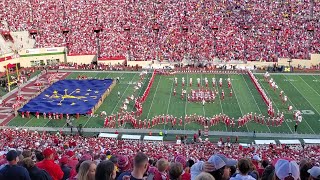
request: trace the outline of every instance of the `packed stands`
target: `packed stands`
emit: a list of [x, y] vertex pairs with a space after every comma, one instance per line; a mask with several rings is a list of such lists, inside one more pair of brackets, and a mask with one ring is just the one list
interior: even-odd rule
[[[54, 0], [46, 1], [41, 0], [31, 1], [24, 0], [20, 1], [9, 0], [2, 4], [4, 11], [0, 13], [1, 24], [0, 29], [4, 30], [4, 24], [8, 24], [9, 31], [27, 31], [35, 28], [38, 32], [35, 37], [37, 47], [68, 46], [70, 55], [96, 54], [99, 48], [101, 57], [127, 56], [131, 60], [147, 60], [154, 59], [180, 61], [185, 57], [194, 60], [212, 60], [218, 58], [225, 61], [236, 60], [253, 61], [251, 60], [274, 61], [283, 57], [289, 58], [308, 59], [311, 53], [319, 53], [320, 47], [319, 41], [320, 37], [319, 25], [320, 13], [320, 1], [309, 0], [275, 1], [266, 0], [248, 1], [243, 0], [237, 1], [210, 1], [206, 0], [198, 1], [191, 0], [178, 2], [166, 0], [157, 1], [105, 0], [67, 1]], [[95, 28], [100, 31], [94, 32]]]
[[[151, 142], [125, 141], [112, 138], [83, 137], [75, 135], [67, 135], [60, 132], [52, 134], [53, 133], [31, 131], [24, 129], [9, 129], [5, 128], [0, 130], [0, 147], [1, 155], [0, 159], [1, 165], [5, 165], [8, 163], [3, 155], [7, 154], [10, 150], [14, 149], [20, 152], [30, 151], [33, 155], [30, 157], [35, 159], [35, 154], [42, 152], [45, 157], [50, 154], [54, 153], [54, 159], [56, 163], [60, 162], [68, 155], [69, 161], [73, 160], [77, 162], [73, 165], [66, 163], [70, 168], [74, 168], [77, 163], [83, 159], [90, 160], [94, 160], [98, 163], [107, 158], [112, 159], [111, 156], [115, 156], [119, 159], [116, 163], [121, 170], [122, 165], [126, 165], [126, 170], [130, 170], [135, 165], [131, 163], [138, 152], [143, 152], [152, 160], [156, 161], [162, 158], [166, 159], [170, 162], [177, 162], [181, 163], [186, 167], [185, 163], [190, 160], [195, 162], [206, 161], [211, 162], [212, 155], [223, 154], [229, 159], [240, 160], [244, 158], [261, 161], [262, 160], [272, 162], [280, 158], [295, 160], [302, 163], [306, 161], [313, 165], [319, 165], [320, 150], [319, 145], [299, 145], [289, 146], [284, 144], [278, 145], [256, 145], [244, 147], [240, 144], [231, 142], [229, 137], [225, 142], [221, 137], [218, 144], [205, 141], [201, 143], [183, 144], [178, 145], [173, 143]], [[256, 168], [256, 170], [262, 167], [257, 161]], [[1, 170], [4, 166], [0, 166], [0, 176]], [[41, 168], [40, 164], [36, 163], [38, 167]], [[18, 158], [24, 159], [23, 155]], [[75, 175], [73, 171], [70, 176]], [[262, 174], [263, 170], [258, 174]], [[191, 169], [191, 175], [193, 170]]]

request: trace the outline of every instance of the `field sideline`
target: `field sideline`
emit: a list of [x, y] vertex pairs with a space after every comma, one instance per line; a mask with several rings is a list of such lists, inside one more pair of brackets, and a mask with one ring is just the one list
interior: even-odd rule
[[[150, 119], [156, 115], [171, 114], [178, 118], [182, 116], [184, 118], [186, 114], [195, 114], [210, 117], [220, 113], [223, 113], [236, 120], [241, 116], [251, 112], [267, 116], [267, 107], [251, 81], [248, 75], [226, 74], [178, 74], [174, 76], [167, 76], [157, 75], [151, 88], [149, 96], [143, 105], [143, 112], [141, 119]], [[298, 128], [298, 133], [311, 134], [320, 134], [319, 124], [320, 116], [320, 75], [270, 74], [280, 88], [275, 92], [270, 88], [268, 83], [264, 81], [262, 74], [255, 74], [268, 96], [273, 102], [274, 107], [276, 111], [284, 112], [286, 121], [279, 127], [271, 127], [251, 122], [240, 128], [228, 128], [221, 123], [210, 128], [210, 130], [217, 131], [232, 131], [251, 132], [278, 133], [292, 133], [295, 122], [293, 122], [293, 114], [287, 110], [288, 105], [292, 105], [294, 110], [300, 110], [303, 114], [303, 119]], [[109, 114], [115, 114], [119, 110], [123, 103], [125, 98], [133, 93], [133, 88], [139, 79], [139, 74], [134, 72], [85, 72], [85, 75], [89, 77], [98, 78], [111, 78], [120, 77], [120, 82], [115, 87], [97, 111], [95, 117], [82, 117], [78, 120], [74, 120], [74, 126], [81, 124], [88, 128], [99, 128], [103, 127], [104, 118], [99, 117], [100, 111], [105, 111]], [[211, 78], [215, 77], [217, 81], [221, 77], [223, 80], [223, 87], [218, 89], [219, 93], [214, 103], [206, 103], [203, 107], [201, 103], [189, 102], [180, 98], [182, 88], [181, 81], [182, 76], [186, 81], [186, 85], [187, 95], [192, 89], [197, 90], [196, 78], [200, 78], [204, 87], [204, 78], [207, 77], [209, 81], [209, 88], [212, 89], [211, 82]], [[29, 127], [66, 127], [65, 120], [50, 120], [41, 118], [37, 120], [33, 115], [31, 119], [24, 119], [17, 117], [7, 124], [10, 126]], [[182, 128], [178, 125], [173, 128], [178, 130], [189, 129], [195, 130], [201, 128], [199, 124], [191, 123]], [[144, 81], [143, 86], [135, 96], [142, 95], [152, 74], [148, 74], [147, 78]], [[280, 90], [283, 90], [288, 97], [288, 104], [283, 104], [279, 96]], [[226, 78], [230, 78], [232, 83], [233, 97], [229, 97], [230, 90], [227, 86]], [[84, 72], [73, 72], [66, 79], [75, 79]], [[159, 125], [154, 129], [172, 129], [171, 126]], [[225, 100], [219, 99], [223, 88], [225, 95]], [[175, 76], [178, 78], [178, 85], [176, 88], [173, 80]], [[189, 88], [189, 80], [192, 76], [193, 82], [193, 86]], [[133, 103], [130, 103], [128, 107], [129, 112], [133, 109]], [[175, 97], [172, 92], [174, 87], [178, 93]], [[132, 128], [127, 123], [126, 128]], [[120, 91], [120, 99], [117, 94]]]

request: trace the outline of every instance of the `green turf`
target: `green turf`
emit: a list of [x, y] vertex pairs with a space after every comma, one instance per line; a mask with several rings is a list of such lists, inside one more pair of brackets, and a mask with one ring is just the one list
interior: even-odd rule
[[[148, 97], [143, 105], [143, 113], [140, 119], [152, 119], [155, 115], [170, 114], [178, 118], [186, 115], [195, 114], [210, 117], [220, 113], [226, 114], [237, 121], [238, 118], [250, 112], [261, 114], [267, 117], [267, 107], [250, 79], [248, 75], [206, 74], [179, 74], [174, 76], [156, 76]], [[280, 88], [275, 92], [270, 88], [268, 83], [263, 80], [263, 75], [255, 75], [268, 96], [273, 102], [275, 110], [285, 113], [285, 122], [279, 127], [268, 127], [251, 121], [241, 128], [228, 128], [222, 123], [210, 128], [210, 130], [221, 131], [233, 131], [252, 132], [281, 133], [292, 133], [295, 122], [292, 120], [293, 114], [287, 110], [288, 105], [292, 105], [295, 110], [307, 110], [308, 114], [303, 114], [303, 119], [298, 128], [298, 133], [303, 133], [312, 134], [320, 132], [319, 124], [320, 114], [320, 77], [309, 75], [282, 75], [272, 74], [271, 76]], [[111, 92], [97, 111], [95, 117], [82, 117], [74, 122], [74, 125], [82, 124], [86, 127], [103, 127], [104, 119], [99, 116], [101, 111], [105, 111], [109, 114], [114, 114], [118, 112], [126, 97], [134, 93], [134, 84], [129, 82], [137, 82], [139, 79], [139, 73], [105, 72], [83, 72], [87, 77], [102, 78], [114, 78], [119, 76], [121, 81]], [[224, 100], [220, 100], [221, 88], [217, 86], [219, 93], [214, 103], [206, 103], [203, 107], [201, 103], [189, 102], [180, 98], [182, 89], [181, 82], [183, 76], [186, 81], [186, 89], [188, 94], [193, 89], [197, 89], [196, 84], [197, 78], [201, 78], [202, 85], [204, 85], [204, 78], [207, 77], [209, 81], [209, 88], [212, 89], [211, 82], [212, 77], [215, 77], [217, 82], [221, 77], [224, 83], [223, 88], [226, 96]], [[65, 120], [51, 120], [40, 118], [24, 119], [17, 117], [8, 124], [11, 126], [32, 126], [65, 127]], [[198, 129], [202, 127], [195, 123], [191, 123], [184, 126], [176, 125], [173, 129]], [[143, 84], [143, 88], [136, 92], [135, 96], [142, 95], [149, 81], [151, 74], [148, 75]], [[288, 97], [288, 104], [283, 104], [279, 96], [280, 90], [283, 90]], [[230, 88], [228, 90], [226, 79], [231, 78], [232, 83], [233, 97], [229, 97]], [[159, 125], [153, 128], [160, 129], [172, 129], [169, 125]], [[71, 79], [77, 78], [80, 73], [72, 73], [66, 78]], [[134, 105], [132, 101], [128, 107], [129, 112], [134, 109]], [[193, 86], [189, 88], [189, 80], [191, 76], [193, 80]], [[175, 76], [178, 78], [178, 87], [175, 86], [174, 81]], [[173, 97], [173, 89], [176, 89], [177, 95]], [[128, 123], [124, 128], [133, 128]], [[120, 99], [117, 94], [118, 90], [121, 94]]]

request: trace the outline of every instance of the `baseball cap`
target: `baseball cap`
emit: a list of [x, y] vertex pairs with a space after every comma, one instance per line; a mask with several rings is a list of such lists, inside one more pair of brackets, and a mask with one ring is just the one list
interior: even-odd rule
[[295, 162], [297, 161], [292, 161], [284, 159], [278, 159], [275, 165], [275, 172], [277, 176], [280, 180], [284, 180], [286, 177], [291, 176], [294, 180], [298, 180], [300, 178], [300, 174], [299, 165]]
[[18, 155], [17, 151], [13, 150], [10, 150], [6, 155], [7, 162], [8, 160], [9, 162], [15, 160], [18, 156]]
[[237, 163], [237, 161], [232, 159], [227, 158], [225, 155], [219, 154], [215, 154], [217, 155], [212, 155], [208, 160], [208, 162], [214, 166], [215, 170], [217, 170], [225, 166], [235, 166]]
[[120, 155], [119, 157], [118, 155], [118, 167], [123, 170], [126, 170], [127, 169], [129, 165], [129, 161], [128, 157], [124, 155]]
[[44, 157], [48, 157], [52, 154], [54, 154], [54, 151], [52, 149], [48, 148], [46, 148], [43, 152]]
[[257, 161], [261, 161], [261, 157], [260, 159], [259, 155], [254, 155], [252, 158], [252, 159]]
[[181, 163], [185, 169], [186, 164], [187, 160], [186, 162], [186, 157], [183, 156], [183, 155], [179, 155], [175, 157], [174, 161], [177, 162]]
[[59, 159], [60, 164], [67, 164], [69, 161], [69, 157], [67, 156], [62, 156], [60, 160]]
[[320, 179], [320, 167], [314, 166], [312, 168], [307, 171], [313, 178]]

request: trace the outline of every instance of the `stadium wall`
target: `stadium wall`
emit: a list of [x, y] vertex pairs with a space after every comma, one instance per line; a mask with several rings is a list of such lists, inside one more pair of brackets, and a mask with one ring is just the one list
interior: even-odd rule
[[74, 55], [70, 56], [67, 56], [66, 62], [69, 63], [75, 63], [82, 64], [80, 63], [87, 64], [91, 64], [91, 63], [95, 58], [96, 55]]

